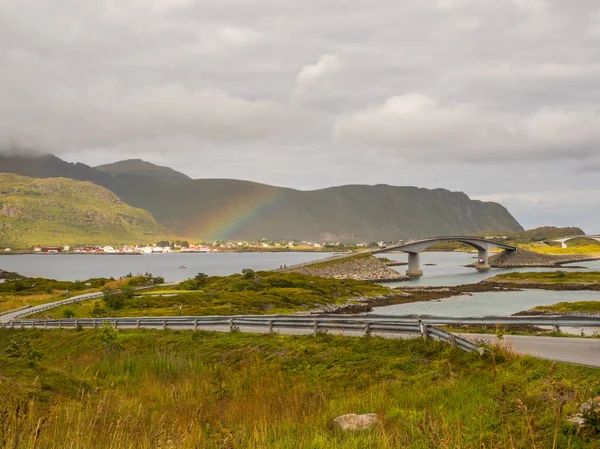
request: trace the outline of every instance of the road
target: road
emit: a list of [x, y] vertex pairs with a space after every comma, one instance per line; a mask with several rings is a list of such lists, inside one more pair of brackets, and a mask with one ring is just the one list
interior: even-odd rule
[[[501, 341], [502, 346], [506, 347], [519, 354], [529, 355], [545, 359], [581, 365], [596, 367], [600, 367], [600, 339], [590, 338], [555, 337], [545, 336], [535, 336], [505, 335]], [[458, 334], [462, 337], [472, 341], [481, 340], [494, 344], [498, 341], [495, 335], [489, 334]]]

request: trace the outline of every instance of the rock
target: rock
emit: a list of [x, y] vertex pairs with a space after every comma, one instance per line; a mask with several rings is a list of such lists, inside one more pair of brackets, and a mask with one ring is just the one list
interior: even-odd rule
[[600, 413], [600, 396], [597, 397], [589, 400], [590, 401], [585, 402], [580, 405], [577, 413], [567, 419], [567, 421], [575, 425], [580, 429], [586, 425], [586, 416], [592, 413]]
[[337, 417], [331, 421], [330, 426], [333, 429], [344, 431], [351, 431], [371, 428], [378, 424], [381, 421], [376, 413], [371, 413], [367, 414], [348, 414]]

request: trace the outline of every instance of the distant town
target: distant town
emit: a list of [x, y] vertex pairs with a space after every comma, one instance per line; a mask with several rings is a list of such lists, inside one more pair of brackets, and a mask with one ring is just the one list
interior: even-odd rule
[[[160, 241], [153, 244], [147, 244], [104, 246], [87, 245], [83, 246], [47, 246], [37, 245], [23, 249], [13, 249], [8, 247], [3, 250], [4, 254], [13, 253], [28, 253], [51, 254], [62, 253], [83, 254], [161, 254], [174, 252], [189, 253], [233, 252], [272, 251], [349, 251], [360, 249], [383, 247], [392, 244], [400, 244], [409, 240], [348, 243], [334, 242], [295, 241], [274, 241], [265, 239], [257, 242], [239, 241], [221, 241], [190, 243], [184, 240], [168, 241]], [[506, 239], [506, 236], [484, 236], [488, 239]]]

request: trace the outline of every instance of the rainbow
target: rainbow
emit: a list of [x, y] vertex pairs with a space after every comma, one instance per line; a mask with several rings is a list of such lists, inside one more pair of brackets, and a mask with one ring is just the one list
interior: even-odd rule
[[282, 195], [282, 189], [270, 189], [259, 189], [255, 191], [250, 190], [246, 192], [241, 196], [229, 198], [226, 205], [221, 208], [209, 210], [204, 212], [200, 211], [198, 218], [192, 226], [188, 227], [188, 231], [185, 235], [206, 240], [221, 239], [229, 240], [233, 238], [250, 222], [257, 217], [263, 217], [272, 212], [279, 199]]

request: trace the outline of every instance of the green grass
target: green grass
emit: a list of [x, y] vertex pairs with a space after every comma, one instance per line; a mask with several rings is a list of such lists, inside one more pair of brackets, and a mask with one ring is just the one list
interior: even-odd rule
[[539, 306], [531, 310], [538, 311], [560, 313], [600, 313], [600, 301], [580, 301], [571, 303], [565, 302], [561, 302], [548, 306]]
[[585, 272], [563, 271], [555, 271], [551, 272], [514, 272], [497, 275], [487, 280], [487, 282], [504, 282], [527, 283], [562, 284], [589, 283], [596, 283], [600, 282], [600, 272]]
[[532, 244], [518, 244], [519, 248], [521, 248], [540, 253], [551, 255], [586, 255], [595, 256], [600, 255], [600, 244], [589, 244], [585, 246], [581, 246], [564, 248], [549, 246], [542, 243], [536, 243]]
[[27, 278], [21, 277], [9, 280], [0, 284], [0, 312], [11, 310], [28, 305], [33, 306], [58, 301], [82, 294], [96, 292], [102, 289], [117, 289], [147, 285], [151, 280], [151, 276], [136, 276], [126, 277], [118, 280], [102, 278], [96, 278], [83, 281], [59, 281], [42, 278]]
[[[495, 359], [483, 358], [437, 343], [418, 340], [392, 340], [323, 335], [319, 337], [212, 333], [208, 332], [135, 330], [117, 332], [119, 351], [105, 349], [101, 341], [103, 330], [20, 331], [44, 357], [36, 364], [3, 355], [16, 333], [0, 328], [0, 416], [4, 423], [0, 428], [7, 447], [32, 448], [266, 448], [379, 448], [599, 448], [599, 441], [577, 433], [565, 420], [581, 403], [600, 393], [597, 370], [516, 356], [497, 350]], [[341, 414], [377, 412], [383, 423], [372, 430], [343, 434], [329, 430], [328, 421]]]
[[185, 283], [169, 288], [161, 287], [155, 290], [149, 290], [126, 300], [122, 308], [112, 309], [102, 300], [96, 299], [60, 307], [43, 312], [37, 317], [63, 318], [66, 309], [73, 311], [75, 317], [106, 316], [118, 317], [153, 316], [195, 315], [277, 314], [311, 310], [333, 304], [345, 304], [349, 299], [364, 296], [388, 295], [392, 292], [389, 288], [375, 284], [347, 279], [340, 280], [316, 277], [295, 273], [267, 272], [258, 272], [249, 277], [239, 274], [223, 277], [216, 276], [208, 278], [205, 285], [199, 290], [188, 290]]
[[131, 207], [124, 203], [111, 191], [91, 183], [62, 178], [34, 179], [6, 173], [1, 173], [0, 178], [0, 189], [3, 193], [0, 204], [0, 232], [0, 248], [26, 248], [35, 245], [53, 246], [58, 245], [82, 245], [86, 244], [105, 245], [130, 244], [154, 242], [167, 235], [168, 231], [162, 226], [156, 223], [150, 213], [144, 210]]

